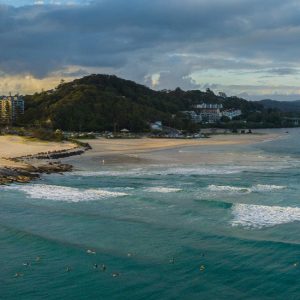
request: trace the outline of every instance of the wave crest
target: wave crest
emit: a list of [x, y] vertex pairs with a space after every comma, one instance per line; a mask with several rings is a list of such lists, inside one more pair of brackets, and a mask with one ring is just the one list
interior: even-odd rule
[[118, 176], [124, 177], [147, 176], [157, 176], [180, 175], [186, 176], [209, 175], [234, 174], [236, 174], [247, 170], [247, 168], [239, 167], [228, 167], [222, 166], [218, 167], [206, 166], [201, 167], [188, 167], [184, 168], [180, 167], [170, 167], [163, 169], [157, 169], [151, 168], [147, 169], [141, 168], [137, 168], [129, 170], [115, 170], [111, 171], [107, 170], [99, 171], [80, 171], [72, 172], [71, 174], [85, 177], [104, 176], [109, 176], [113, 177]]
[[276, 185], [268, 185], [258, 184], [254, 186], [253, 186], [251, 190], [255, 192], [266, 192], [270, 191], [281, 190], [287, 188], [286, 186]]
[[300, 221], [300, 208], [296, 207], [265, 206], [259, 205], [237, 204], [232, 205], [232, 213], [234, 217], [231, 222], [232, 226], [240, 226], [248, 228], [255, 228], [259, 229], [265, 227], [271, 227], [276, 225], [290, 223], [296, 221]]
[[213, 185], [209, 185], [207, 188], [208, 190], [218, 192], [225, 192], [223, 191], [232, 192], [240, 192], [247, 193], [251, 192], [251, 190], [250, 188], [240, 187], [231, 186]]
[[40, 184], [31, 184], [33, 185], [15, 186], [9, 186], [4, 189], [12, 189], [24, 192], [31, 198], [36, 199], [54, 200], [59, 201], [76, 202], [97, 200], [105, 198], [118, 197], [128, 195], [125, 193], [108, 191], [100, 189], [81, 189], [69, 187], [52, 185]]
[[217, 192], [222, 192], [241, 193], [262, 192], [267, 192], [272, 191], [281, 190], [286, 188], [286, 186], [272, 185], [268, 185], [258, 184], [251, 187], [244, 187], [216, 185], [210, 185], [206, 188], [210, 191]]
[[179, 188], [174, 188], [168, 187], [156, 186], [158, 187], [153, 187], [145, 188], [144, 190], [148, 192], [166, 193], [170, 193], [179, 192], [183, 190]]

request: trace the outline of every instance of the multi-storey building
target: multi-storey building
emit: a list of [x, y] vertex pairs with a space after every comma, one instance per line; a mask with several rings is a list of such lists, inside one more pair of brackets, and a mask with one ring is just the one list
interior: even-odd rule
[[19, 116], [23, 114], [24, 114], [24, 102], [23, 98], [17, 95], [15, 96], [6, 96], [0, 97], [0, 122], [1, 124], [5, 124], [7, 125], [15, 123]]
[[201, 116], [202, 122], [207, 123], [216, 123], [220, 120], [222, 115], [220, 109], [218, 108], [213, 108], [211, 109], [205, 109], [201, 110], [200, 114], [199, 115]]
[[224, 110], [222, 113], [222, 115], [227, 117], [231, 120], [236, 117], [238, 117], [242, 115], [242, 111], [239, 109], [227, 109], [229, 110]]
[[200, 103], [202, 104], [197, 104], [194, 106], [195, 108], [200, 110], [207, 109], [223, 109], [223, 104], [216, 104]]
[[3, 124], [9, 124], [10, 122], [11, 103], [9, 100], [3, 98], [1, 99], [0, 97], [0, 123]]
[[193, 106], [194, 110], [192, 111], [185, 111], [181, 112], [183, 113], [190, 118], [193, 122], [198, 123], [209, 123], [211, 124], [216, 123], [220, 121], [222, 116], [226, 116], [227, 117], [231, 120], [234, 118], [242, 115], [242, 113], [240, 109], [229, 109], [225, 110], [222, 104], [210, 103], [211, 104], [205, 103], [200, 103], [202, 104], [197, 104]]
[[220, 119], [222, 115], [221, 114], [221, 109], [223, 109], [223, 105], [221, 104], [214, 104], [202, 103], [194, 106], [199, 117], [198, 117], [201, 122], [208, 123], [217, 123]]

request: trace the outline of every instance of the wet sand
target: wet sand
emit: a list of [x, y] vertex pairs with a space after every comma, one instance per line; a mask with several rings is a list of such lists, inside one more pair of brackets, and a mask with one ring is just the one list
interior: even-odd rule
[[[131, 139], [106, 139], [102, 138], [90, 140], [84, 140], [91, 145], [92, 149], [86, 152], [80, 159], [76, 158], [70, 158], [66, 161], [79, 169], [93, 169], [102, 165], [106, 165], [147, 164], [172, 163], [188, 164], [195, 163], [205, 163], [213, 161], [217, 163], [223, 161], [229, 163], [238, 159], [244, 159], [242, 151], [238, 157], [236, 153], [224, 152], [220, 150], [225, 147], [236, 146], [250, 145], [279, 138], [283, 134], [274, 132], [263, 134], [237, 134], [215, 135], [209, 138], [193, 139], [155, 139], [151, 138]], [[254, 156], [252, 160], [259, 160], [258, 156]], [[251, 159], [249, 156], [247, 160]]]
[[92, 150], [88, 153], [91, 155], [96, 153], [104, 155], [119, 154], [130, 154], [175, 148], [189, 147], [194, 146], [212, 146], [235, 145], [244, 145], [262, 142], [267, 140], [271, 140], [280, 137], [280, 134], [273, 133], [275, 134], [248, 134], [236, 135], [232, 134], [222, 135], [215, 135], [210, 138], [192, 139], [171, 139], [159, 138], [123, 139], [106, 139], [102, 138], [91, 140], [85, 140], [92, 146]]
[[[215, 135], [209, 138], [193, 139], [167, 139], [163, 138], [119, 139], [106, 139], [102, 138], [87, 140], [83, 140], [91, 145], [92, 149], [82, 155], [63, 160], [75, 165], [86, 164], [90, 166], [95, 162], [98, 164], [125, 164], [158, 163], [162, 161], [193, 163], [195, 161], [206, 161], [210, 160], [221, 161], [225, 159], [225, 154], [219, 153], [204, 152], [196, 155], [188, 151], [194, 148], [198, 149], [205, 149], [208, 147], [212, 149], [219, 149], [220, 147], [234, 145], [246, 145], [258, 143], [279, 138], [283, 134], [275, 132], [263, 134], [237, 134]], [[34, 140], [17, 136], [0, 136], [0, 168], [26, 168], [26, 164], [9, 160], [11, 158], [29, 155], [34, 155], [43, 152], [61, 151], [75, 148], [75, 144], [68, 142], [57, 143]], [[231, 160], [231, 156], [227, 154], [226, 161]], [[232, 159], [236, 160], [233, 154]]]

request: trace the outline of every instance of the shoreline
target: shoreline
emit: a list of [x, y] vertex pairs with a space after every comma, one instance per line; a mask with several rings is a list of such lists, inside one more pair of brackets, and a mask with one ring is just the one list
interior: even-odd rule
[[[41, 174], [62, 173], [73, 170], [74, 163], [68, 164], [57, 160], [84, 154], [85, 157], [107, 160], [108, 165], [110, 161], [116, 161], [120, 164], [131, 162], [143, 162], [152, 161], [155, 153], [165, 150], [172, 150], [184, 148], [200, 147], [209, 146], [214, 147], [236, 145], [248, 145], [277, 139], [283, 136], [283, 134], [277, 133], [266, 133], [264, 134], [238, 135], [215, 135], [210, 138], [190, 139], [156, 139], [152, 138], [132, 139], [107, 139], [101, 138], [90, 140], [84, 140], [88, 143], [84, 147], [74, 143], [65, 142], [57, 143], [53, 142], [29, 141], [21, 137], [9, 136], [4, 136], [0, 137], [0, 151], [2, 157], [0, 159], [0, 185], [16, 182], [21, 183], [26, 183], [39, 178]], [[5, 142], [9, 141], [5, 152], [11, 154], [4, 158], [2, 154]], [[166, 160], [170, 157], [163, 157], [162, 160]], [[88, 154], [84, 153], [89, 150]]]
[[260, 133], [256, 134], [241, 134], [237, 135], [233, 134], [219, 135], [214, 135], [209, 138], [189, 139], [153, 138], [129, 139], [108, 139], [102, 138], [87, 140], [87, 143], [91, 145], [92, 149], [89, 153], [89, 155], [100, 155], [104, 156], [117, 154], [122, 155], [141, 153], [149, 153], [157, 151], [190, 147], [216, 146], [245, 145], [260, 143], [278, 139], [285, 135], [278, 133], [267, 133], [263, 134]]
[[108, 139], [100, 138], [86, 141], [91, 145], [92, 149], [83, 155], [79, 160], [67, 159], [67, 162], [73, 165], [75, 169], [93, 170], [112, 166], [141, 165], [178, 164], [182, 165], [227, 161], [231, 164], [236, 157], [221, 150], [225, 147], [235, 149], [237, 149], [244, 145], [251, 145], [281, 138], [284, 135], [277, 132], [273, 133], [245, 135], [217, 135], [210, 138], [190, 139], [155, 139], [151, 138], [131, 139]]

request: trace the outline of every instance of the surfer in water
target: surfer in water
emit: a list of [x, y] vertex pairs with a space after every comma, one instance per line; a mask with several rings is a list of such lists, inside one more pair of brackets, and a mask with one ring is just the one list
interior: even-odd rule
[[66, 268], [66, 272], [70, 272], [71, 270], [71, 269], [68, 265]]
[[173, 256], [169, 261], [170, 264], [174, 264], [175, 262], [175, 260]]

